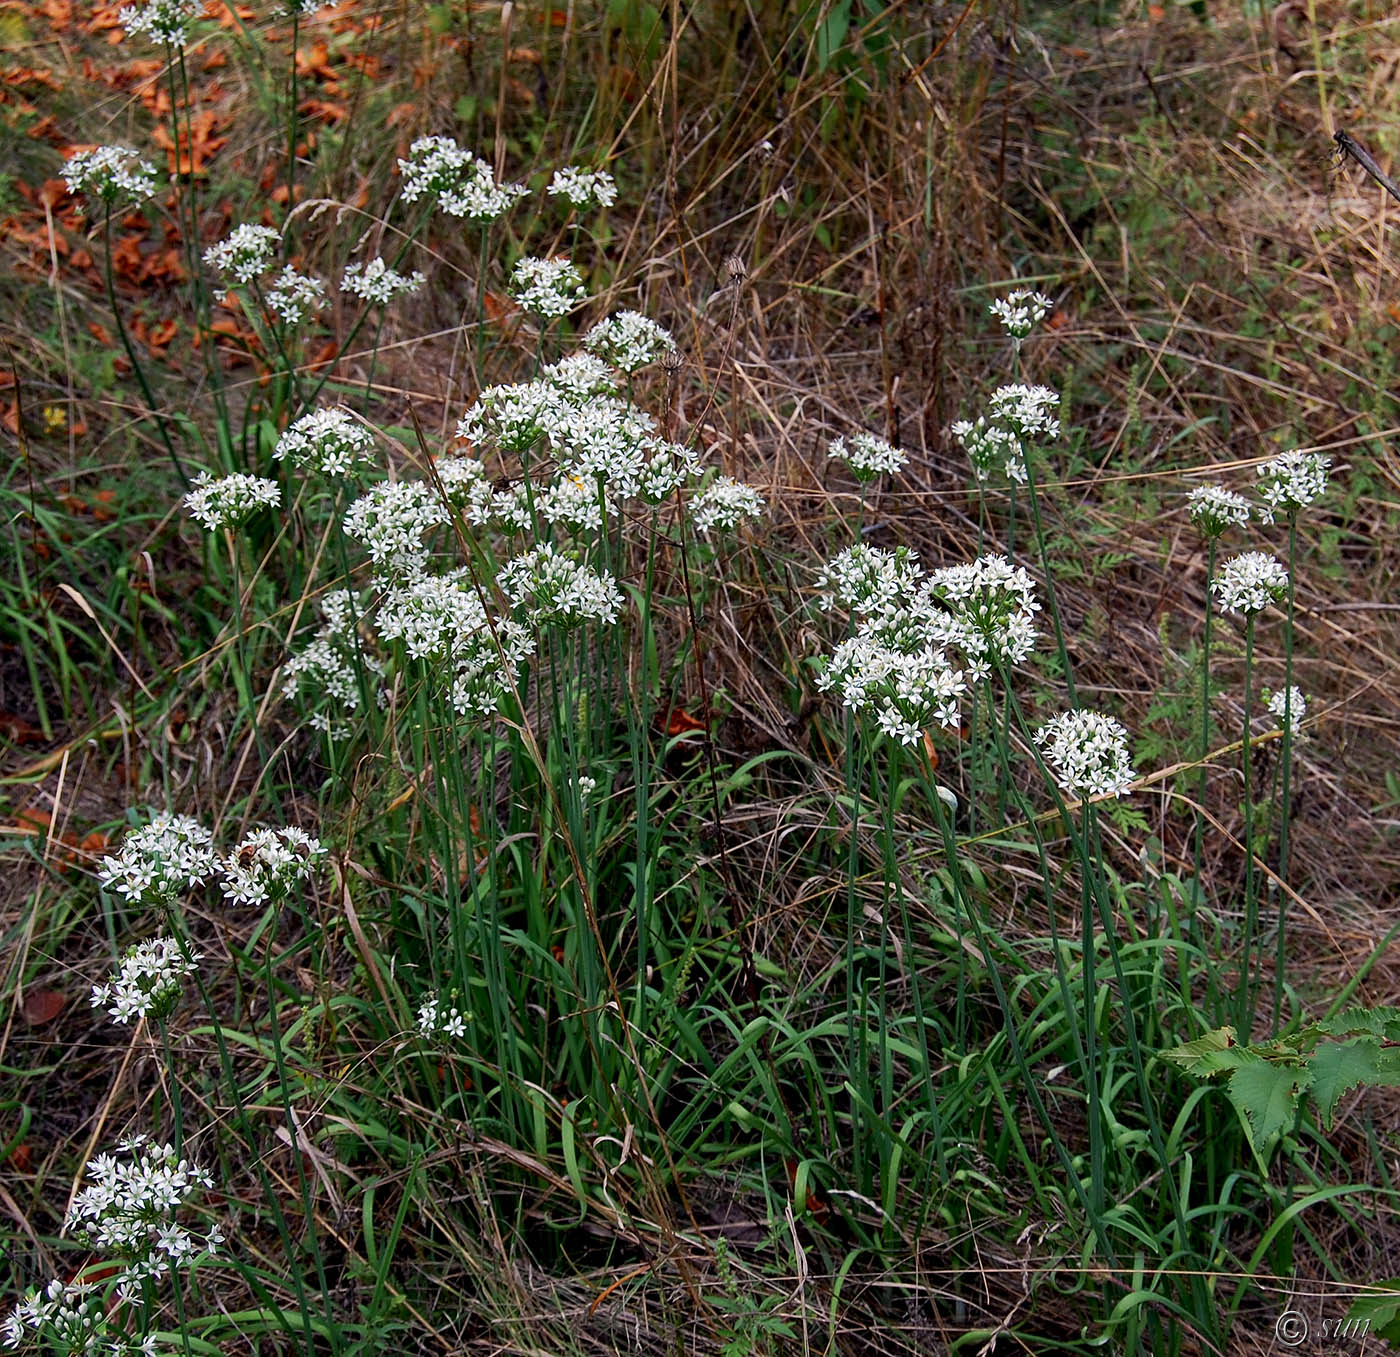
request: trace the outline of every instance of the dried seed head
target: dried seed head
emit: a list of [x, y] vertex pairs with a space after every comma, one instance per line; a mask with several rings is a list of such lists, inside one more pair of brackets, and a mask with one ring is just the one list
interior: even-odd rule
[[670, 376], [675, 376], [681, 371], [684, 365], [684, 360], [681, 354], [675, 350], [667, 350], [662, 358], [662, 368]]
[[746, 279], [748, 270], [744, 261], [739, 255], [735, 254], [727, 258], [724, 265], [724, 271], [726, 283], [732, 285], [739, 285]]

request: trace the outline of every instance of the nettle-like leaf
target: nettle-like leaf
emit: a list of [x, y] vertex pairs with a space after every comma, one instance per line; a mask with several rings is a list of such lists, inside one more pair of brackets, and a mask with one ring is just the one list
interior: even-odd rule
[[1239, 1045], [1234, 1028], [1225, 1026], [1163, 1053], [1161, 1057], [1196, 1077], [1228, 1076], [1226, 1091], [1261, 1162], [1296, 1122], [1304, 1096], [1310, 1099], [1322, 1129], [1330, 1130], [1339, 1100], [1356, 1087], [1400, 1086], [1400, 1009], [1358, 1007], [1268, 1042]]
[[1228, 1082], [1228, 1096], [1244, 1121], [1255, 1149], [1262, 1155], [1291, 1127], [1296, 1117], [1299, 1094], [1310, 1080], [1309, 1071], [1298, 1066], [1261, 1060], [1235, 1069]]
[[1400, 1042], [1400, 1010], [1392, 1008], [1370, 1008], [1352, 1007], [1318, 1025], [1320, 1030], [1330, 1035], [1339, 1037], [1367, 1035], [1384, 1042]]
[[1400, 1086], [1400, 1047], [1379, 1045], [1374, 1039], [1364, 1037], [1342, 1042], [1326, 1042], [1318, 1046], [1309, 1063], [1312, 1074], [1310, 1091], [1324, 1129], [1330, 1130], [1336, 1105], [1345, 1093], [1358, 1086]]

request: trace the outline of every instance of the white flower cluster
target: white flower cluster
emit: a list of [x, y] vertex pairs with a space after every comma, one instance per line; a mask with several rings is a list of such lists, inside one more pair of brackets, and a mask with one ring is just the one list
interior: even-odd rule
[[1008, 478], [1023, 484], [1028, 480], [1022, 447], [1019, 437], [1009, 429], [987, 424], [985, 418], [979, 416], [975, 422], [957, 421], [951, 427], [952, 435], [968, 455], [978, 480], [985, 480], [1000, 468]]
[[994, 391], [989, 401], [988, 414], [990, 419], [1009, 428], [1021, 438], [1049, 442], [1059, 438], [1061, 428], [1057, 413], [1060, 399], [1058, 393], [1048, 388], [1017, 383], [1003, 386]]
[[279, 829], [259, 828], [245, 836], [224, 861], [222, 889], [225, 898], [234, 905], [259, 907], [267, 903], [284, 900], [296, 884], [306, 879], [325, 850], [320, 841], [296, 827], [288, 826]]
[[1226, 560], [1210, 586], [1222, 610], [1248, 615], [1257, 614], [1284, 596], [1289, 585], [1287, 568], [1267, 553], [1254, 550]]
[[1040, 609], [1033, 582], [1023, 567], [1013, 567], [1003, 555], [980, 556], [975, 562], [935, 570], [928, 579], [932, 595], [946, 605], [964, 630], [960, 642], [969, 663], [970, 676], [978, 680], [988, 676], [993, 666], [1018, 664], [1029, 655], [1036, 641], [1035, 615]]
[[[290, 698], [305, 690], [314, 698], [329, 698], [347, 712], [358, 710], [361, 700], [360, 675], [364, 674], [367, 685], [383, 675], [383, 663], [365, 651], [355, 626], [358, 601], [350, 591], [341, 589], [327, 594], [321, 602], [322, 625], [311, 642], [283, 667], [283, 695]], [[317, 728], [329, 731], [332, 726], [328, 717], [324, 723], [313, 721]], [[383, 693], [378, 693], [377, 700], [383, 700]]]
[[266, 293], [267, 306], [287, 325], [296, 325], [322, 306], [325, 300], [326, 286], [323, 280], [301, 274], [290, 266], [285, 266]]
[[[225, 859], [215, 850], [211, 833], [192, 817], [161, 814], [149, 824], [126, 834], [119, 854], [105, 858], [99, 876], [102, 885], [137, 903], [170, 906], [180, 894], [222, 876], [224, 896], [238, 903], [260, 903], [263, 898], [279, 898], [294, 880], [302, 879], [323, 850], [319, 842], [295, 827], [258, 830], [248, 836]], [[148, 967], [178, 959], [170, 942], [158, 939], [130, 953], [140, 965]], [[352, 685], [343, 700], [352, 707], [358, 691]]]
[[992, 300], [989, 307], [990, 314], [999, 322], [1010, 336], [1019, 344], [1051, 310], [1053, 303], [1049, 297], [1030, 289], [1015, 289], [1003, 299]]
[[92, 987], [91, 1005], [96, 1008], [110, 1003], [109, 1014], [118, 1023], [123, 1024], [149, 1017], [158, 1022], [169, 1016], [181, 997], [184, 978], [195, 971], [200, 954], [185, 955], [176, 939], [159, 936], [131, 946], [123, 955], [117, 971], [107, 983]]
[[429, 994], [418, 1010], [417, 1029], [420, 1036], [426, 1040], [442, 1037], [460, 1039], [466, 1037], [467, 1025], [474, 1017], [469, 1011], [464, 1012], [452, 1006], [444, 1004], [437, 992]]
[[224, 1238], [216, 1226], [199, 1235], [178, 1220], [178, 1213], [197, 1189], [213, 1189], [212, 1175], [178, 1154], [172, 1145], [151, 1142], [142, 1134], [120, 1143], [117, 1154], [130, 1156], [126, 1161], [105, 1153], [88, 1162], [89, 1183], [74, 1199], [64, 1224], [87, 1246], [121, 1258], [128, 1264], [116, 1287], [119, 1295], [128, 1300], [138, 1296], [142, 1280], [159, 1278], [175, 1267], [189, 1267], [216, 1253]]
[[905, 453], [872, 434], [863, 432], [853, 436], [848, 443], [840, 436], [829, 443], [827, 453], [828, 459], [842, 462], [848, 465], [859, 481], [871, 481], [883, 473], [895, 473], [905, 465], [907, 458]]
[[691, 520], [696, 531], [707, 535], [715, 530], [732, 531], [744, 520], [761, 518], [766, 509], [765, 501], [756, 489], [725, 475], [719, 475], [714, 478], [691, 503]]
[[979, 480], [985, 480], [999, 467], [1010, 480], [1026, 484], [1025, 442], [1051, 442], [1060, 436], [1060, 423], [1057, 415], [1059, 395], [1047, 387], [1012, 384], [998, 388], [989, 399], [987, 414], [972, 421], [957, 421], [951, 427], [952, 436], [967, 453]]
[[1302, 724], [1308, 706], [1304, 693], [1295, 685], [1287, 689], [1274, 692], [1265, 689], [1264, 696], [1267, 709], [1275, 718], [1279, 729], [1283, 729], [1286, 719], [1291, 727], [1291, 738], [1296, 741], [1303, 739]]
[[117, 855], [104, 857], [99, 876], [102, 885], [117, 892], [133, 903], [170, 905], [184, 892], [205, 883], [217, 872], [219, 863], [209, 831], [193, 818], [163, 813], [155, 817], [150, 823], [127, 834]]
[[1322, 496], [1327, 487], [1330, 458], [1320, 453], [1292, 450], [1257, 467], [1258, 488], [1266, 506], [1260, 513], [1266, 523], [1272, 523], [1277, 512], [1290, 517]]
[[567, 166], [555, 171], [547, 190], [551, 196], [564, 197], [574, 208], [584, 208], [596, 202], [600, 207], [610, 207], [615, 203], [617, 195], [616, 185], [612, 176], [606, 171], [593, 171], [577, 166]]
[[87, 1357], [158, 1357], [157, 1336], [127, 1333], [120, 1315], [109, 1315], [106, 1284], [75, 1280], [67, 1283], [55, 1278], [43, 1292], [32, 1290], [0, 1325], [0, 1345], [17, 1350], [26, 1344], [25, 1330], [33, 1330], [35, 1339], [46, 1344], [50, 1351]]
[[424, 274], [416, 271], [410, 275], [404, 275], [390, 268], [382, 258], [377, 257], [365, 263], [353, 262], [347, 265], [342, 276], [341, 289], [371, 304], [386, 305], [397, 297], [413, 293], [423, 286], [426, 280]]
[[566, 256], [547, 258], [526, 256], [518, 260], [512, 272], [507, 290], [513, 299], [525, 310], [546, 319], [558, 318], [572, 310], [584, 299], [583, 279]]
[[925, 577], [916, 552], [903, 546], [891, 551], [858, 544], [839, 554], [826, 564], [819, 579], [819, 587], [824, 590], [820, 604], [826, 609], [838, 608], [849, 610], [862, 626], [877, 626], [887, 631], [898, 626], [902, 617], [907, 617], [910, 603]]
[[358, 464], [372, 462], [373, 435], [368, 427], [342, 407], [314, 410], [298, 419], [280, 436], [272, 455], [279, 461], [291, 460], [297, 467], [312, 468], [327, 476], [349, 476]]
[[435, 197], [439, 208], [451, 215], [484, 225], [501, 217], [528, 191], [524, 185], [498, 183], [490, 164], [467, 152], [451, 138], [431, 135], [411, 144], [409, 158], [397, 161], [403, 180], [402, 197], [412, 203], [425, 196]]
[[544, 437], [547, 430], [573, 406], [559, 388], [547, 382], [536, 381], [527, 383], [498, 385], [485, 389], [457, 425], [456, 437], [477, 446], [493, 445], [505, 453], [521, 453], [529, 450]]
[[587, 800], [593, 797], [599, 786], [597, 779], [589, 775], [580, 775], [576, 781], [576, 787], [580, 800]]
[[509, 561], [498, 576], [498, 583], [508, 599], [533, 624], [573, 625], [590, 620], [605, 623], [615, 622], [621, 610], [623, 599], [615, 580], [606, 573], [593, 571], [562, 556], [547, 542]]
[[1232, 526], [1244, 526], [1248, 524], [1251, 513], [1250, 503], [1242, 496], [1215, 484], [1205, 484], [1192, 489], [1188, 501], [1188, 513], [1192, 521], [1207, 539], [1221, 536]]
[[198, 12], [194, 0], [147, 0], [143, 5], [124, 6], [118, 13], [118, 21], [128, 37], [143, 33], [147, 34], [154, 40], [172, 47], [183, 47], [188, 39], [188, 25]]
[[430, 485], [420, 481], [386, 481], [377, 484], [350, 505], [342, 521], [345, 533], [363, 544], [378, 572], [385, 579], [415, 577], [427, 568], [428, 550], [422, 540], [425, 533], [448, 522], [446, 511]]
[[522, 482], [509, 491], [492, 492], [476, 462], [460, 469], [447, 493], [474, 525], [493, 523], [515, 533], [531, 527], [533, 515], [577, 531], [597, 531], [605, 519], [620, 514], [624, 500], [639, 498], [651, 507], [660, 504], [701, 470], [696, 451], [658, 438], [655, 421], [632, 403], [598, 388], [608, 381], [609, 370], [600, 358], [580, 352], [546, 370], [541, 381], [485, 389], [457, 426], [457, 437], [476, 446], [522, 456], [547, 440], [557, 468], [553, 479], [537, 487]]
[[188, 511], [203, 527], [212, 532], [224, 527], [237, 528], [262, 509], [279, 507], [282, 493], [275, 481], [244, 473], [235, 473], [214, 480], [205, 472], [200, 472], [182, 502]]
[[281, 235], [272, 228], [256, 224], [244, 223], [235, 228], [224, 240], [208, 247], [203, 256], [205, 263], [223, 273], [231, 275], [239, 284], [246, 284], [266, 272], [271, 266], [281, 245]]
[[567, 356], [555, 363], [546, 366], [540, 373], [540, 380], [557, 391], [569, 401], [579, 404], [595, 396], [616, 396], [619, 390], [612, 367], [608, 362], [592, 353], [580, 351]]
[[666, 329], [639, 312], [626, 310], [617, 312], [594, 325], [585, 335], [582, 342], [586, 350], [597, 355], [626, 373], [632, 374], [676, 348], [674, 338]]
[[854, 711], [871, 710], [882, 733], [908, 746], [918, 741], [923, 730], [934, 725], [957, 726], [959, 719], [958, 702], [967, 687], [963, 673], [952, 668], [943, 649], [931, 645], [907, 652], [884, 643], [874, 634], [860, 633], [842, 642], [816, 680], [819, 690], [839, 692], [843, 705]]
[[448, 502], [460, 511], [467, 522], [475, 526], [485, 526], [491, 522], [496, 511], [496, 494], [483, 464], [478, 459], [462, 456], [449, 455], [434, 459], [434, 474]]
[[157, 190], [157, 171], [154, 165], [138, 156], [135, 152], [121, 146], [101, 146], [91, 149], [74, 152], [65, 161], [63, 176], [70, 192], [91, 194], [109, 205], [121, 199], [132, 198], [140, 200], [152, 196]]
[[953, 619], [932, 598], [915, 553], [904, 547], [892, 552], [859, 544], [834, 557], [822, 571], [823, 607], [849, 609], [856, 626], [855, 634], [839, 644], [817, 678], [819, 690], [837, 692], [847, 709], [872, 713], [882, 733], [907, 745], [916, 743], [926, 728], [958, 724], [958, 701], [966, 689], [965, 675], [950, 664], [944, 647], [962, 637]]
[[1036, 732], [1035, 739], [1062, 789], [1080, 798], [1107, 795], [1122, 796], [1128, 792], [1135, 775], [1130, 763], [1126, 729], [1116, 719], [1090, 710], [1078, 710], [1060, 714], [1047, 722]]

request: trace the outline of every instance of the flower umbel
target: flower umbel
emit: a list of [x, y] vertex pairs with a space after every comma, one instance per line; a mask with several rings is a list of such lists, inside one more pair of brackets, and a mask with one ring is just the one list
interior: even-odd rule
[[122, 1024], [148, 1017], [158, 1022], [168, 1017], [181, 997], [184, 978], [195, 971], [200, 953], [186, 955], [173, 938], [156, 937], [132, 946], [124, 953], [116, 973], [104, 984], [92, 987], [91, 999], [93, 1008], [109, 1004], [108, 1012], [115, 1021]]
[[583, 347], [627, 373], [632, 374], [676, 348], [672, 334], [640, 312], [626, 310], [615, 313], [592, 327], [583, 338]]
[[1062, 789], [1068, 793], [1081, 797], [1108, 795], [1121, 796], [1127, 793], [1135, 775], [1130, 763], [1126, 730], [1116, 719], [1091, 710], [1078, 710], [1060, 714], [1044, 724], [1036, 733], [1035, 739]]
[[839, 436], [828, 445], [827, 459], [845, 462], [861, 482], [871, 481], [883, 473], [896, 473], [906, 464], [907, 454], [872, 434], [863, 432], [852, 436], [849, 442]]
[[691, 502], [692, 523], [696, 531], [708, 535], [716, 529], [732, 532], [743, 520], [760, 518], [765, 510], [765, 501], [755, 488], [720, 474]]
[[1011, 665], [1025, 660], [1036, 641], [1035, 613], [1040, 610], [1033, 581], [1023, 567], [1013, 567], [1003, 555], [986, 555], [973, 562], [933, 571], [925, 589], [946, 606], [964, 629], [960, 643], [969, 662], [969, 675], [977, 680], [987, 676], [992, 665]]
[[548, 195], [565, 198], [574, 208], [583, 208], [595, 203], [602, 207], [612, 206], [616, 199], [617, 193], [614, 178], [604, 170], [593, 171], [577, 166], [568, 166], [555, 171], [547, 190]]
[[1275, 718], [1279, 729], [1283, 730], [1285, 719], [1290, 724], [1292, 740], [1297, 741], [1303, 739], [1302, 724], [1307, 708], [1307, 703], [1304, 693], [1296, 685], [1288, 689], [1277, 691], [1265, 690], [1263, 694], [1267, 709]]
[[523, 309], [546, 319], [558, 318], [573, 310], [584, 298], [584, 287], [581, 277], [567, 257], [539, 258], [526, 256], [516, 263], [508, 287], [509, 293]]
[[1265, 522], [1272, 523], [1277, 512], [1290, 517], [1322, 496], [1327, 486], [1330, 458], [1320, 453], [1292, 450], [1257, 467], [1258, 488], [1266, 506], [1260, 513]]
[[386, 305], [398, 296], [410, 294], [422, 287], [426, 280], [424, 274], [416, 271], [410, 275], [401, 274], [389, 267], [383, 259], [377, 257], [365, 263], [353, 262], [347, 265], [342, 276], [341, 290], [356, 296], [369, 304]]
[[444, 1037], [459, 1039], [466, 1037], [467, 1025], [474, 1019], [470, 1011], [463, 1011], [442, 1001], [437, 992], [431, 992], [418, 1009], [417, 1029], [420, 1036], [426, 1040]]
[[178, 1154], [172, 1145], [150, 1142], [140, 1134], [119, 1145], [117, 1153], [129, 1156], [127, 1162], [105, 1153], [87, 1163], [89, 1183], [74, 1199], [64, 1224], [88, 1246], [126, 1261], [127, 1270], [117, 1289], [124, 1296], [135, 1295], [141, 1279], [161, 1277], [173, 1267], [189, 1266], [215, 1253], [224, 1238], [216, 1228], [200, 1235], [178, 1222], [178, 1213], [198, 1189], [212, 1189], [212, 1175]]
[[1024, 483], [1028, 480], [1020, 438], [1011, 430], [995, 425], [989, 425], [982, 416], [975, 421], [957, 421], [951, 427], [952, 436], [966, 452], [979, 480], [985, 480], [1000, 468], [1009, 479]]
[[1221, 610], [1246, 615], [1257, 614], [1284, 596], [1288, 587], [1288, 574], [1286, 568], [1268, 553], [1255, 551], [1241, 554], [1226, 560], [1210, 586]]
[[1030, 289], [1015, 289], [1004, 298], [993, 300], [989, 307], [990, 314], [999, 321], [1008, 334], [1019, 344], [1051, 310], [1053, 303], [1049, 297]]
[[560, 555], [547, 542], [508, 562], [497, 577], [500, 587], [515, 607], [521, 610], [531, 623], [571, 625], [590, 620], [607, 623], [616, 621], [624, 601], [615, 581], [609, 574], [595, 572]]
[[323, 280], [301, 274], [291, 267], [285, 266], [265, 295], [269, 307], [286, 325], [297, 325], [312, 312], [320, 309], [324, 302], [326, 286]]
[[65, 162], [63, 176], [70, 192], [90, 194], [110, 206], [121, 199], [145, 199], [157, 192], [157, 171], [154, 165], [138, 156], [135, 152], [121, 146], [102, 146], [91, 149], [75, 152]]
[[234, 528], [241, 526], [263, 509], [279, 507], [282, 493], [275, 481], [243, 473], [235, 473], [213, 480], [204, 471], [197, 476], [192, 488], [184, 497], [182, 502], [193, 518], [211, 532], [225, 527]]
[[146, 0], [145, 4], [122, 7], [118, 15], [118, 21], [128, 37], [144, 33], [153, 40], [174, 47], [182, 47], [188, 42], [188, 25], [198, 12], [194, 0]]
[[169, 905], [182, 893], [205, 883], [216, 873], [218, 861], [209, 831], [191, 817], [160, 814], [147, 825], [127, 833], [118, 854], [104, 858], [98, 878], [103, 886], [116, 891], [133, 903]]
[[309, 467], [329, 476], [347, 476], [359, 465], [372, 461], [373, 434], [346, 409], [336, 407], [312, 411], [298, 419], [280, 436], [272, 455], [279, 461], [290, 460], [299, 467]]
[[1046, 387], [1021, 384], [1009, 384], [994, 391], [989, 401], [988, 416], [991, 421], [1005, 425], [1021, 438], [1047, 442], [1057, 439], [1060, 434], [1060, 423], [1056, 415], [1060, 399], [1058, 393]]
[[1192, 521], [1206, 538], [1218, 538], [1232, 526], [1244, 526], [1248, 524], [1251, 511], [1249, 503], [1243, 496], [1214, 484], [1205, 484], [1192, 489], [1188, 502], [1188, 512]]
[[270, 901], [280, 901], [289, 895], [294, 886], [309, 876], [316, 861], [326, 852], [320, 842], [295, 826], [280, 829], [262, 828], [249, 833], [224, 860], [222, 889], [225, 898], [235, 905], [260, 906]]
[[255, 224], [244, 223], [239, 226], [225, 239], [207, 248], [203, 256], [205, 263], [232, 277], [237, 283], [246, 284], [263, 274], [272, 266], [281, 243], [281, 236], [272, 228]]

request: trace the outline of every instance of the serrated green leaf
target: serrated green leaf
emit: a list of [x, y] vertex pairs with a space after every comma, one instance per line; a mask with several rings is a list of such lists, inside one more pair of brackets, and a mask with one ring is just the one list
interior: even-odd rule
[[1319, 1045], [1307, 1065], [1312, 1075], [1309, 1091], [1318, 1109], [1324, 1129], [1330, 1129], [1336, 1105], [1346, 1092], [1359, 1085], [1400, 1085], [1400, 1048], [1381, 1048], [1372, 1037], [1363, 1037], [1344, 1042], [1329, 1042]]
[[1255, 1150], [1260, 1153], [1290, 1127], [1295, 1117], [1298, 1093], [1309, 1081], [1309, 1071], [1290, 1065], [1280, 1065], [1261, 1060], [1242, 1066], [1233, 1073], [1228, 1084], [1228, 1095], [1248, 1126]]
[[1352, 1007], [1317, 1025], [1321, 1031], [1334, 1036], [1371, 1036], [1383, 1041], [1400, 1041], [1400, 1009]]
[[1236, 1069], [1244, 1064], [1257, 1062], [1260, 1058], [1250, 1048], [1237, 1045], [1235, 1041], [1235, 1028], [1224, 1026], [1171, 1050], [1162, 1052], [1162, 1057], [1178, 1065], [1188, 1073], [1202, 1077]]

